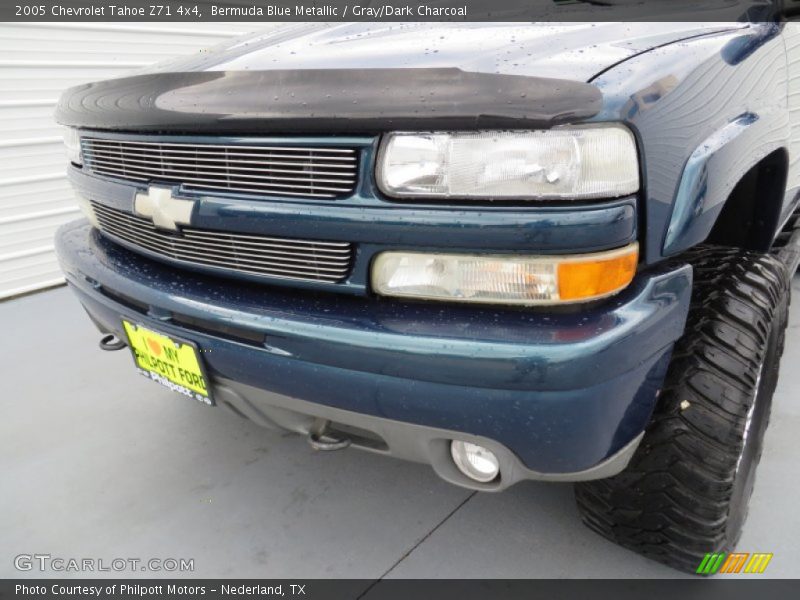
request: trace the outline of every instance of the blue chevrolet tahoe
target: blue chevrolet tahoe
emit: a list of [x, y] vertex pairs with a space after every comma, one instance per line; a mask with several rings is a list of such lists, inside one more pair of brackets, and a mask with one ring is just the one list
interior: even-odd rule
[[706, 553], [731, 550], [742, 531], [775, 388], [787, 319], [789, 280], [798, 263], [797, 205], [800, 192], [800, 32], [790, 22], [774, 21], [722, 23], [417, 24], [292, 24], [125, 78], [79, 86], [64, 92], [57, 110], [70, 157], [69, 176], [86, 218], [60, 228], [56, 247], [67, 281], [102, 334], [102, 349], [130, 348], [137, 372], [193, 400], [304, 435], [319, 451], [352, 447], [429, 464], [444, 480], [479, 491], [500, 491], [522, 480], [575, 481], [578, 507], [587, 526], [627, 548], [691, 573]]

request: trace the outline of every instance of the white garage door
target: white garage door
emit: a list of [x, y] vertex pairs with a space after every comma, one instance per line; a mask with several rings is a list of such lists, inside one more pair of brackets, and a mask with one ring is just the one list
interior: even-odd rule
[[[58, 97], [63, 89], [80, 83], [124, 75], [128, 71], [172, 56], [196, 53], [229, 37], [255, 29], [253, 24], [237, 23], [181, 24], [121, 24], [0, 23], [0, 203], [0, 299], [58, 284], [63, 281], [53, 251], [53, 233], [59, 225], [79, 216], [65, 177], [65, 156], [62, 150], [60, 132], [52, 117]], [[257, 28], [264, 29], [275, 25], [257, 24]]]

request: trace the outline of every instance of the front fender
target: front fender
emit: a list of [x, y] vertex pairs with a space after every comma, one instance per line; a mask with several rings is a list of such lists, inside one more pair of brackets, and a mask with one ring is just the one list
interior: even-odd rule
[[711, 135], [691, 154], [683, 170], [662, 247], [662, 254], [668, 257], [686, 250], [703, 241], [707, 238], [733, 189], [746, 173], [765, 157], [775, 151], [784, 147], [787, 123], [786, 112], [761, 116], [751, 113], [741, 115]]
[[642, 244], [644, 261], [650, 265], [707, 239], [731, 191], [746, 172], [771, 152], [788, 145], [789, 130], [786, 54], [779, 24], [754, 23], [743, 29], [702, 36], [666, 46], [639, 55], [598, 76], [593, 82], [604, 94], [604, 108], [593, 121], [624, 121], [637, 134], [642, 156], [642, 213], [646, 221]]

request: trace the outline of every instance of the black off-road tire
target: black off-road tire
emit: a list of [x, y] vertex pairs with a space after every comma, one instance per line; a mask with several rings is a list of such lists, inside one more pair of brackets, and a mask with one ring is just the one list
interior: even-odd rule
[[688, 260], [694, 267], [694, 282], [691, 306], [685, 332], [676, 345], [656, 409], [640, 445], [626, 470], [611, 478], [577, 484], [576, 499], [583, 521], [592, 529], [620, 545], [685, 572], [695, 573], [706, 552], [730, 552], [738, 541], [745, 520], [777, 380], [787, 321], [790, 287], [785, 264], [772, 256], [721, 247], [702, 247], [690, 253]]

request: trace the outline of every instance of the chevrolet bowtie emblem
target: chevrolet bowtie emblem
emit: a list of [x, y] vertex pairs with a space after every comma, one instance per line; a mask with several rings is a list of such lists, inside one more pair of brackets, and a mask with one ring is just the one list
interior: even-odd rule
[[134, 202], [134, 212], [139, 216], [151, 218], [155, 226], [162, 229], [177, 231], [179, 225], [189, 225], [195, 202], [191, 200], [176, 198], [172, 195], [172, 188], [151, 186], [146, 193], [137, 193]]

